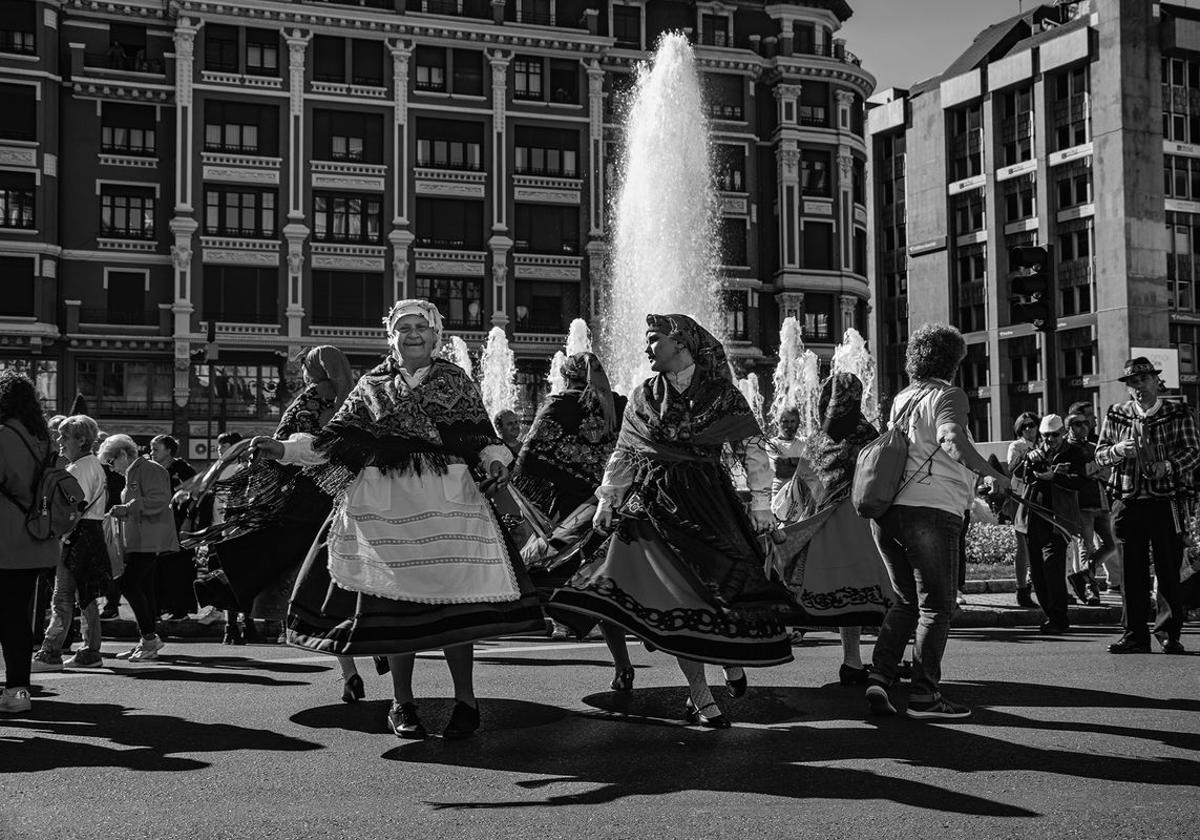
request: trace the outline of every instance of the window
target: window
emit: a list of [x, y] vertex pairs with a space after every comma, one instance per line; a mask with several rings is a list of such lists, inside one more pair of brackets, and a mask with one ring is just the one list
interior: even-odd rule
[[[1058, 199], [1058, 209], [1063, 209], [1091, 203], [1091, 175], [1090, 171], [1086, 171], [1059, 179], [1057, 183]], [[1200, 184], [1200, 166], [1197, 166], [1194, 178]]]
[[550, 26], [554, 23], [551, 7], [551, 0], [518, 0], [518, 7], [521, 22], [530, 24]]
[[955, 262], [955, 280], [953, 291], [957, 306], [956, 326], [963, 332], [981, 331], [987, 329], [985, 297], [987, 277], [987, 260], [986, 247], [981, 245], [973, 245], [958, 250]]
[[107, 288], [106, 292], [107, 308], [99, 311], [82, 310], [81, 321], [126, 325], [156, 325], [158, 321], [158, 309], [147, 309], [146, 292], [147, 275], [143, 272], [125, 271], [108, 271], [105, 277]]
[[275, 268], [258, 268], [235, 266], [205, 265], [203, 274], [204, 320], [221, 322], [277, 324], [279, 319], [278, 307], [279, 287], [279, 270]]
[[417, 91], [446, 91], [446, 49], [426, 46], [417, 46], [415, 54], [416, 74], [414, 83]]
[[801, 151], [801, 182], [802, 194], [806, 196], [831, 197], [832, 193], [832, 187], [830, 175], [831, 165], [831, 152], [806, 148]]
[[1009, 166], [1033, 158], [1033, 119], [1032, 110], [1033, 104], [1032, 87], [1026, 86], [1009, 90], [1000, 97], [1002, 148], [1002, 165]]
[[[10, 256], [0, 256], [0, 274], [4, 283], [4, 294], [0, 296], [0, 317], [35, 317], [36, 311], [35, 278], [34, 274], [35, 260], [30, 258]], [[0, 370], [8, 369], [0, 361]]]
[[484, 246], [483, 202], [463, 200], [416, 197], [416, 240], [418, 247], [428, 247], [480, 251]]
[[802, 228], [802, 264], [804, 268], [815, 270], [835, 270], [835, 251], [834, 228], [832, 223], [804, 220]]
[[339, 83], [345, 82], [346, 70], [346, 39], [338, 37], [315, 35], [313, 41], [313, 80], [324, 82]]
[[0, 7], [0, 52], [24, 54], [36, 54], [35, 34], [38, 27], [38, 9], [31, 0], [6, 0]]
[[35, 176], [31, 173], [0, 171], [0, 228], [33, 230], [36, 224], [35, 213], [36, 188]]
[[100, 236], [128, 239], [155, 239], [155, 206], [156, 202], [153, 189], [139, 189], [102, 184], [101, 205]]
[[1070, 148], [1086, 143], [1090, 140], [1088, 90], [1088, 74], [1086, 66], [1080, 66], [1054, 76], [1054, 151]]
[[867, 233], [865, 229], [859, 228], [855, 228], [853, 236], [853, 272], [860, 275], [866, 276], [867, 252]]
[[266, 364], [233, 364], [226, 362], [213, 365], [202, 365], [194, 368], [191, 386], [191, 405], [202, 406], [210, 413], [234, 417], [255, 418], [262, 420], [278, 416], [280, 412], [279, 404], [272, 398], [281, 393], [280, 365], [274, 362]]
[[721, 250], [721, 264], [728, 266], [748, 266], [747, 243], [747, 220], [739, 217], [722, 217], [719, 221], [719, 238]]
[[613, 36], [618, 47], [641, 49], [641, 9], [636, 6], [612, 5]]
[[205, 150], [227, 152], [272, 155], [278, 154], [278, 133], [279, 113], [276, 107], [209, 100], [205, 104]]
[[793, 22], [792, 29], [794, 44], [794, 53], [803, 55], [818, 54], [823, 52], [817, 50], [817, 34], [813, 25], [800, 22]]
[[955, 234], [959, 236], [981, 230], [985, 227], [986, 221], [984, 190], [973, 190], [953, 196], [952, 205], [954, 212], [955, 228]]
[[383, 118], [381, 114], [315, 109], [313, 113], [314, 157], [319, 160], [362, 162], [376, 164], [381, 163], [383, 158]]
[[746, 187], [745, 169], [746, 165], [746, 149], [740, 145], [720, 144], [715, 147], [716, 176], [718, 189], [731, 192], [742, 192]]
[[706, 74], [705, 79], [707, 94], [706, 98], [709, 116], [713, 119], [739, 121], [744, 120], [745, 77], [728, 74]]
[[380, 87], [384, 86], [384, 66], [383, 45], [381, 41], [361, 39], [352, 39], [351, 82], [356, 85]]
[[803, 338], [810, 341], [827, 342], [832, 340], [832, 325], [834, 302], [832, 295], [820, 293], [806, 293], [804, 297], [804, 315]]
[[1084, 95], [1089, 91], [1087, 67], [1081, 65], [1070, 70], [1059, 74], [1055, 77], [1054, 88], [1056, 101], [1062, 102], [1074, 96]]
[[729, 32], [729, 18], [724, 15], [717, 15], [703, 14], [701, 20], [702, 44], [723, 47], [732, 46]]
[[313, 198], [314, 210], [314, 239], [318, 241], [347, 242], [376, 242], [380, 240], [382, 225], [382, 196], [369, 195], [315, 193]]
[[725, 333], [731, 341], [749, 341], [748, 316], [748, 293], [740, 290], [723, 291], [722, 298], [722, 310], [724, 315]]
[[205, 41], [205, 69], [210, 71], [227, 72], [239, 72], [238, 49], [238, 31], [236, 27], [208, 24], [202, 29]]
[[1010, 223], [1020, 220], [1033, 217], [1036, 212], [1036, 186], [1034, 180], [1015, 179], [1007, 183], [1004, 194], [1006, 223]]
[[477, 171], [482, 170], [482, 148], [484, 129], [483, 123], [452, 120], [446, 120], [417, 117], [417, 165], [421, 167]]
[[572, 282], [531, 281], [518, 279], [516, 283], [515, 306], [516, 323], [514, 329], [518, 332], [549, 333], [566, 333], [572, 320], [580, 315], [580, 288], [578, 283]]
[[1089, 259], [1091, 254], [1090, 241], [1090, 226], [1061, 233], [1058, 238], [1059, 261], [1064, 263], [1074, 260], [1084, 260]]
[[97, 414], [137, 417], [148, 416], [169, 417], [173, 403], [174, 371], [172, 362], [155, 360], [108, 360], [83, 358], [76, 361], [76, 388]]
[[9, 84], [0, 84], [0, 112], [5, 116], [0, 122], [0, 139], [24, 141], [35, 141], [37, 137], [37, 107], [36, 88], [31, 85]]
[[359, 327], [378, 326], [381, 314], [385, 309], [383, 275], [378, 273], [343, 271], [325, 271], [315, 270], [312, 274], [312, 307], [311, 322], [318, 325]]
[[852, 164], [852, 199], [855, 203], [865, 205], [865, 164], [860, 158], [854, 157]]
[[579, 72], [580, 64], [576, 61], [570, 61], [551, 59], [550, 64], [550, 101], [558, 103], [578, 104], [580, 100], [579, 84]]
[[269, 238], [276, 235], [276, 194], [274, 190], [248, 190], [243, 188], [210, 186], [205, 188], [205, 233], [218, 235]]
[[534, 57], [522, 57], [513, 60], [514, 99], [537, 100], [543, 99], [543, 64], [542, 59]]
[[482, 52], [471, 50], [463, 50], [455, 49], [452, 54], [453, 62], [453, 93], [457, 95], [470, 96], [483, 96], [483, 56]]
[[565, 254], [574, 255], [579, 254], [580, 236], [580, 221], [578, 208], [573, 206], [518, 204], [516, 206], [516, 221], [514, 241], [514, 251], [521, 253]]
[[268, 76], [279, 76], [279, 36], [277, 32], [269, 30], [246, 29], [246, 73], [251, 75]]
[[799, 121], [801, 125], [816, 127], [829, 127], [829, 109], [830, 95], [828, 83], [820, 82], [805, 82], [801, 89], [799, 101]]
[[977, 103], [948, 111], [947, 117], [949, 128], [952, 178], [956, 181], [982, 174], [983, 152], [982, 129], [982, 107]]
[[517, 126], [515, 130], [514, 171], [519, 174], [544, 175], [573, 178], [578, 176], [578, 156], [579, 136], [577, 131], [526, 126]]
[[482, 280], [470, 278], [446, 278], [417, 276], [416, 281], [416, 293], [418, 297], [426, 299], [435, 304], [445, 320], [445, 326], [450, 329], [480, 329], [484, 326], [483, 311]]
[[1200, 215], [1175, 212], [1166, 212], [1167, 246], [1167, 278], [1169, 307], [1176, 311], [1191, 312], [1196, 310], [1195, 289], [1197, 267], [1200, 263]]
[[156, 121], [155, 108], [151, 106], [125, 104], [105, 101], [102, 105], [101, 130], [101, 150], [105, 152], [153, 156], [156, 152]]

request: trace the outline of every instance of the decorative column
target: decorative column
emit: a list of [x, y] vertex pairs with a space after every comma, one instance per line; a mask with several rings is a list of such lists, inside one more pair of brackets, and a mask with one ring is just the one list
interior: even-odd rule
[[804, 293], [792, 291], [777, 293], [776, 298], [781, 325], [783, 320], [790, 316], [796, 318], [802, 328], [804, 319]]
[[840, 299], [841, 323], [841, 329], [843, 336], [850, 327], [856, 327], [856, 320], [855, 316], [859, 298], [851, 294], [841, 294]]
[[[190, 340], [194, 307], [192, 302], [194, 257], [193, 238], [200, 224], [192, 217], [194, 118], [193, 86], [195, 38], [201, 23], [188, 18], [179, 18], [173, 37], [176, 59], [175, 97], [176, 131], [175, 176], [176, 200], [173, 217], [167, 225], [172, 235], [171, 256], [174, 275], [172, 313], [174, 341], [174, 375], [173, 398], [178, 409], [184, 409], [190, 400]], [[177, 426], [186, 423], [186, 413], [177, 411]]]
[[[608, 286], [608, 279], [607, 275], [609, 256], [609, 245], [604, 239], [593, 239], [588, 242], [585, 249], [587, 255], [588, 269], [589, 294], [587, 299], [589, 308], [585, 315], [585, 320], [593, 321], [603, 309], [603, 296]], [[592, 322], [593, 329], [598, 330], [599, 324]]]
[[194, 41], [201, 23], [187, 18], [181, 18], [173, 35], [176, 59], [175, 93], [176, 97], [176, 212], [191, 213], [192, 207], [193, 133], [193, 109]]
[[506, 128], [507, 69], [513, 54], [497, 51], [487, 53], [492, 73], [493, 121], [492, 148], [493, 156], [493, 236], [487, 241], [492, 259], [492, 290], [493, 312], [491, 320], [493, 325], [504, 327], [509, 323], [507, 286], [508, 266], [507, 259], [514, 242], [507, 234], [508, 181], [506, 167], [507, 151]]
[[409, 249], [415, 238], [414, 234], [406, 230], [394, 230], [389, 233], [388, 237], [393, 249], [392, 265], [393, 277], [393, 300], [402, 300], [410, 297], [408, 288], [410, 260]]
[[300, 30], [295, 29], [285, 34], [289, 53], [289, 133], [288, 178], [289, 182], [288, 223], [283, 230], [287, 245], [286, 265], [288, 270], [286, 319], [289, 347], [298, 351], [302, 332], [302, 321], [304, 316], [303, 293], [304, 245], [311, 231], [304, 223], [304, 184], [305, 180], [304, 155], [304, 92], [306, 53], [311, 34], [302, 34]]
[[591, 179], [589, 191], [590, 224], [589, 237], [603, 236], [604, 230], [604, 220], [605, 200], [603, 116], [603, 90], [604, 72], [595, 58], [583, 63], [586, 69], [588, 81], [589, 111], [589, 156]]
[[800, 149], [797, 141], [793, 139], [781, 139], [776, 149], [778, 218], [780, 250], [780, 267], [785, 270], [799, 270], [801, 262], [800, 231], [800, 213], [802, 198], [800, 178]]
[[394, 97], [393, 184], [394, 202], [393, 227], [402, 227], [408, 224], [408, 167], [407, 160], [408, 146], [407, 133], [408, 121], [407, 116], [409, 77], [409, 65], [413, 50], [412, 42], [397, 41], [388, 45], [392, 56]]
[[837, 157], [838, 173], [838, 203], [837, 207], [839, 240], [841, 253], [840, 267], [843, 272], [850, 271], [853, 266], [853, 202], [852, 198], [853, 180], [853, 167], [854, 159], [848, 147], [840, 145]]

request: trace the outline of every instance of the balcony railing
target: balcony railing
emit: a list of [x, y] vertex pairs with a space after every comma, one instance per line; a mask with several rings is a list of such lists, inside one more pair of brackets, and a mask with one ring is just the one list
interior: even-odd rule
[[231, 154], [258, 155], [268, 155], [269, 153], [258, 144], [216, 143], [206, 141], [204, 145], [204, 151], [209, 152]]
[[514, 173], [524, 175], [565, 178], [579, 178], [577, 170], [570, 168], [559, 167], [557, 168], [526, 166], [514, 167]]
[[315, 326], [368, 328], [369, 327], [381, 327], [380, 315], [332, 315], [315, 311], [310, 321]]
[[356, 86], [373, 87], [380, 87], [384, 86], [384, 80], [381, 76], [351, 75], [351, 83]]
[[478, 251], [483, 250], [483, 242], [478, 240], [468, 240], [464, 238], [436, 238], [417, 234], [416, 247], [436, 249]]
[[444, 79], [440, 80], [434, 80], [424, 81], [417, 78], [414, 82], [414, 88], [419, 91], [445, 92], [447, 87]]
[[278, 325], [279, 320], [277, 312], [217, 311], [219, 312], [205, 312], [204, 319], [207, 323], [214, 321], [221, 323]]
[[520, 14], [521, 22], [525, 24], [549, 26], [554, 25], [554, 16], [548, 12], [540, 12], [521, 10]]
[[394, 0], [308, 0], [311, 2], [326, 3], [332, 5], [353, 6], [382, 9], [390, 9], [394, 8]]
[[32, 55], [36, 53], [36, 44], [35, 33], [31, 31], [0, 29], [0, 52]]
[[160, 309], [135, 311], [106, 308], [82, 308], [80, 312], [80, 322], [92, 324], [103, 324], [119, 326], [155, 326], [159, 325]]
[[708, 116], [712, 119], [742, 121], [744, 118], [744, 110], [743, 106], [718, 103], [710, 103], [707, 108]]
[[418, 157], [417, 162], [417, 167], [424, 168], [463, 171], [483, 171], [483, 167], [482, 162], [470, 162], [466, 161], [454, 163], [443, 160], [440, 161], [429, 157]]
[[87, 399], [90, 406], [94, 406], [94, 413], [100, 416], [141, 417], [169, 417], [172, 411], [173, 402], [169, 399], [158, 400], [112, 398], [98, 398], [89, 395]]
[[326, 230], [314, 233], [313, 240], [319, 242], [344, 243], [367, 244], [379, 244], [382, 239], [378, 230], [374, 233], [360, 232], [338, 232]]
[[514, 100], [526, 100], [541, 101], [544, 97], [543, 90], [515, 89], [513, 95]]
[[515, 239], [513, 247], [515, 252], [524, 253], [561, 255], [570, 255], [574, 256], [579, 254], [579, 244], [578, 240], [563, 240], [558, 248], [541, 248], [533, 246], [529, 240], [523, 239]]
[[138, 56], [132, 57], [122, 53], [84, 53], [84, 66], [89, 68], [160, 75], [165, 75], [165, 66], [163, 60], [159, 58], [152, 59]]
[[227, 227], [221, 227], [214, 228], [206, 227], [203, 235], [237, 238], [262, 239], [270, 239], [275, 238], [276, 232], [272, 230], [249, 228]]
[[100, 224], [100, 235], [104, 237], [122, 239], [147, 240], [153, 240], [157, 237], [154, 227], [142, 228], [118, 228], [111, 225]]

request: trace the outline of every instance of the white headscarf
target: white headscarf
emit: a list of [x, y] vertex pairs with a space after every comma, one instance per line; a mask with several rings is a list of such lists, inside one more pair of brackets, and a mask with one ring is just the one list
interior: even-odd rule
[[426, 319], [434, 333], [434, 345], [432, 349], [435, 353], [441, 345], [444, 321], [436, 305], [424, 299], [404, 299], [395, 302], [383, 321], [389, 337], [395, 334], [396, 326], [400, 319], [409, 315], [418, 315]]

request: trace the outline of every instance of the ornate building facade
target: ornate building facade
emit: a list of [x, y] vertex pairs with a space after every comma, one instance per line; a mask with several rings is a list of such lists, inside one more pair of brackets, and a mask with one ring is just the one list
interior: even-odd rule
[[80, 393], [104, 429], [147, 435], [170, 430], [191, 442], [188, 455], [201, 458], [218, 427], [253, 432], [269, 428], [298, 376], [295, 358], [305, 346], [334, 343], [362, 370], [378, 360], [382, 346], [381, 313], [398, 296], [428, 296], [445, 312], [448, 330], [477, 347], [492, 326], [504, 326], [518, 357], [521, 382], [532, 397], [573, 317], [593, 319], [607, 254], [607, 204], [621, 150], [620, 102], [660, 31], [688, 31], [705, 77], [721, 205], [727, 335], [739, 365], [749, 370], [770, 359], [784, 314], [801, 317], [811, 344], [828, 354], [844, 326], [865, 327], [867, 309], [864, 108], [875, 82], [835, 35], [852, 10], [841, 0], [796, 0], [782, 3], [649, 0], [123, 0], [5, 0], [0, 15], [0, 203], [0, 366], [28, 370], [59, 413]]

